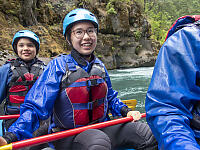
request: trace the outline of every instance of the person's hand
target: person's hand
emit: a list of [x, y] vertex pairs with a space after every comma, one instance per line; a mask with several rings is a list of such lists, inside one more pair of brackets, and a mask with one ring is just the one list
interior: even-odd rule
[[127, 113], [127, 117], [128, 117], [132, 116], [133, 118], [133, 122], [141, 119], [141, 113], [138, 111], [130, 111]]
[[8, 144], [4, 138], [2, 137], [0, 137], [0, 146], [3, 146]]

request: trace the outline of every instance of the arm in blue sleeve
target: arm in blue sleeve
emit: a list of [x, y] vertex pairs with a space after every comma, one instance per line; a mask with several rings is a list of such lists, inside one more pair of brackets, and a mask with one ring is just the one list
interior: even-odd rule
[[39, 127], [39, 119], [44, 120], [48, 118], [51, 114], [53, 110], [54, 101], [55, 101], [58, 95], [60, 90], [59, 85], [60, 87], [60, 82], [64, 73], [65, 73], [65, 62], [61, 59], [63, 58], [59, 57], [50, 62], [42, 74], [36, 82], [28, 93], [25, 98], [24, 104], [21, 105], [20, 110], [20, 116], [16, 122], [9, 128], [8, 132], [11, 132], [15, 134], [19, 140], [27, 139], [32, 137], [32, 133]]
[[0, 104], [7, 96], [7, 88], [10, 81], [11, 80], [12, 72], [10, 68], [10, 64], [8, 63], [0, 67], [0, 82], [1, 80], [0, 89]]
[[199, 101], [200, 97], [200, 87], [196, 85], [196, 80], [200, 80], [200, 50], [199, 52], [200, 44], [200, 29], [190, 27], [186, 27], [178, 31], [165, 42], [160, 50], [155, 66], [151, 82], [147, 92], [146, 99], [145, 107], [147, 115], [147, 121], [149, 125], [159, 144], [159, 148], [164, 150], [179, 149], [184, 150], [189, 149], [196, 150], [200, 150], [200, 147], [197, 143], [195, 139], [195, 135], [194, 131], [190, 128], [190, 119], [192, 119], [192, 115], [189, 108], [192, 108], [195, 101]]
[[126, 107], [127, 107], [118, 97], [117, 99], [118, 92], [117, 92], [114, 90], [113, 90], [109, 75], [105, 67], [106, 75], [106, 81], [108, 88], [108, 92], [107, 97], [109, 105], [109, 108], [113, 116], [121, 116], [121, 108], [125, 106]]

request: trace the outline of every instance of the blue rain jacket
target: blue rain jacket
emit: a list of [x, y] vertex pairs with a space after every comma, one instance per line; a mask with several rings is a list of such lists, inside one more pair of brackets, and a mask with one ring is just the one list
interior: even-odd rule
[[[47, 66], [43, 73], [35, 83], [31, 89], [28, 93], [25, 98], [24, 104], [21, 105], [20, 110], [20, 116], [16, 122], [9, 128], [8, 132], [11, 132], [15, 134], [19, 140], [27, 139], [32, 137], [32, 133], [39, 127], [39, 123], [40, 119], [43, 120], [47, 119], [52, 113], [55, 100], [59, 94], [60, 90], [60, 86], [61, 80], [66, 71], [66, 69], [67, 55], [62, 55], [52, 60]], [[122, 107], [127, 105], [122, 103], [120, 99], [117, 98], [117, 92], [112, 89], [111, 82], [107, 71], [105, 68], [106, 72], [106, 81], [108, 88], [108, 92], [107, 99], [109, 104], [108, 108], [114, 116], [121, 116], [120, 111]], [[75, 60], [70, 54], [75, 65], [78, 65], [88, 72], [91, 67], [92, 63], [87, 62], [86, 66], [79, 65]], [[96, 57], [93, 61], [99, 61]]]
[[1, 82], [0, 87], [0, 103], [2, 103], [2, 102], [7, 96], [7, 86], [8, 86], [12, 76], [12, 72], [10, 63], [7, 63], [0, 67], [0, 78]]
[[200, 101], [200, 87], [195, 84], [200, 81], [200, 30], [199, 26], [193, 25], [189, 25], [177, 31], [172, 35], [168, 38], [161, 48], [159, 53], [157, 59], [151, 81], [150, 85], [147, 92], [146, 99], [145, 107], [147, 115], [146, 119], [149, 125], [159, 144], [159, 149], [166, 150], [200, 150], [200, 146], [196, 142], [195, 138], [200, 138], [200, 131], [195, 130], [190, 127], [190, 121], [193, 117], [191, 113], [194, 107], [194, 104], [198, 101]]

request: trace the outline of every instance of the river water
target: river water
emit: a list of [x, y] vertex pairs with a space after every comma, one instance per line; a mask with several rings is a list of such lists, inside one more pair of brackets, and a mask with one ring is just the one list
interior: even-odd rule
[[152, 67], [141, 67], [139, 68], [120, 69], [119, 69], [108, 71], [111, 79], [112, 85], [114, 90], [118, 91], [118, 97], [123, 100], [128, 99], [136, 99], [137, 101], [136, 110], [140, 111], [141, 113], [145, 112], [145, 107], [144, 109], [145, 102], [145, 98], [148, 87], [150, 83], [151, 78], [153, 71], [154, 68]]

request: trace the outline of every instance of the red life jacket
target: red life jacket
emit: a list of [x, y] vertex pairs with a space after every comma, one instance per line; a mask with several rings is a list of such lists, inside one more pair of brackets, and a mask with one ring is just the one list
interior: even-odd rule
[[43, 62], [37, 59], [36, 58], [36, 62], [28, 69], [28, 66], [17, 59], [16, 59], [6, 62], [11, 64], [12, 76], [8, 86], [8, 98], [6, 103], [6, 107], [8, 104], [9, 108], [8, 106], [6, 109], [7, 114], [13, 114], [18, 113], [19, 109], [16, 113], [15, 109], [11, 111], [12, 108], [10, 106], [15, 106], [19, 107], [22, 102], [23, 104], [25, 96], [35, 82], [44, 70], [44, 66], [45, 66]]
[[99, 122], [103, 121], [105, 119], [107, 112], [107, 104], [108, 106], [107, 97], [107, 93], [108, 89], [105, 80], [105, 71], [104, 67], [98, 58], [93, 65], [90, 72], [88, 73], [80, 67], [75, 65], [72, 61], [67, 62], [66, 69], [66, 75], [63, 77], [61, 85], [61, 92], [58, 98], [55, 102], [54, 109], [54, 121], [57, 126], [66, 129], [73, 128], [86, 125], [90, 123]]

